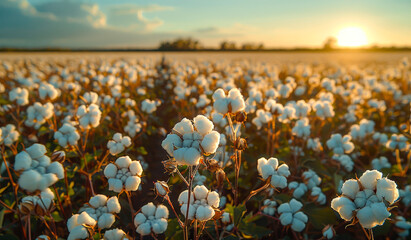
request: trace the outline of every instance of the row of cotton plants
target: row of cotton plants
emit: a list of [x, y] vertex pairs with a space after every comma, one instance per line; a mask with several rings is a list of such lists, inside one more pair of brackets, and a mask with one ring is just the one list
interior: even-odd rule
[[235, 239], [252, 238], [279, 239], [388, 238], [407, 239], [411, 228], [411, 147], [410, 140], [411, 68], [406, 57], [399, 62], [373, 63], [353, 65], [324, 63], [293, 63], [273, 64], [259, 62], [214, 60], [178, 61], [153, 59], [77, 58], [64, 56], [56, 58], [25, 58], [0, 61], [0, 145], [1, 149], [0, 210], [0, 239], [105, 239], [110, 240], [133, 239]]

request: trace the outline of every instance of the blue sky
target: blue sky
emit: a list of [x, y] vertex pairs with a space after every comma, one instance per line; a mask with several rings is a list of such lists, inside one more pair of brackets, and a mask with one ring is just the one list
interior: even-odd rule
[[263, 43], [269, 47], [289, 47], [302, 46], [315, 47], [320, 46], [328, 36], [336, 36], [341, 29], [352, 26], [360, 27], [366, 34], [370, 44], [377, 43], [381, 45], [411, 45], [411, 0], [405, 0], [343, 0], [289, 0], [285, 1], [269, 0], [158, 0], [151, 1], [129, 0], [0, 0], [0, 46], [19, 47], [72, 47], [76, 48], [125, 47], [156, 47], [160, 41], [189, 36], [198, 39], [206, 46], [216, 46], [223, 40], [233, 40], [240, 44], [247, 42]]

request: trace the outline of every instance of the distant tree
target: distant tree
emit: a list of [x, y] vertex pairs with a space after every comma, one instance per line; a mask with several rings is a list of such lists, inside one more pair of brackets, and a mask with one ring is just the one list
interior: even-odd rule
[[264, 49], [264, 45], [262, 43], [258, 44], [252, 43], [244, 43], [241, 48], [241, 49], [246, 51], [255, 50], [262, 50]]
[[168, 41], [162, 41], [158, 49], [161, 50], [167, 51], [174, 50], [172, 51], [191, 50], [198, 50], [203, 48], [199, 41], [191, 38], [179, 38], [175, 40], [170, 42]]
[[220, 43], [220, 50], [234, 50], [238, 49], [236, 47], [236, 43], [232, 41], [228, 42], [230, 41], [224, 41]]
[[328, 37], [325, 41], [323, 47], [323, 49], [329, 50], [331, 49], [335, 49], [337, 44], [337, 39], [334, 37]]

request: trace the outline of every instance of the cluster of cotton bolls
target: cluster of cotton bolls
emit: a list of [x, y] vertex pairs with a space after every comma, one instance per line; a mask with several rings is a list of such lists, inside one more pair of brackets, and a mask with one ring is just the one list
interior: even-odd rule
[[347, 180], [342, 187], [342, 196], [333, 199], [331, 203], [331, 207], [340, 214], [341, 218], [348, 221], [355, 217], [363, 227], [368, 229], [373, 228], [378, 225], [382, 225], [391, 214], [387, 206], [392, 204], [399, 198], [399, 192], [396, 183], [393, 181], [382, 177], [382, 173], [376, 170], [371, 171], [367, 170], [358, 180], [354, 179]]
[[[191, 220], [206, 221], [210, 220], [215, 214], [215, 209], [219, 207], [220, 198], [218, 193], [214, 191], [210, 192], [204, 185], [200, 186], [196, 186], [189, 197], [189, 191], [187, 190], [184, 191], [179, 195], [178, 200], [181, 206], [180, 210], [182, 214], [186, 217]], [[188, 210], [188, 216], [186, 215]]]
[[89, 202], [80, 209], [80, 213], [83, 212], [87, 212], [90, 217], [97, 221], [97, 226], [101, 229], [110, 228], [113, 224], [115, 222], [115, 218], [114, 214], [120, 212], [121, 208], [120, 204], [116, 196], [108, 198], [106, 195], [98, 194], [90, 198]]
[[162, 146], [170, 156], [174, 158], [179, 165], [198, 165], [200, 160], [203, 155], [207, 156], [214, 153], [218, 147], [220, 139], [220, 135], [217, 131], [213, 131], [214, 125], [209, 119], [202, 115], [198, 115], [193, 120], [193, 122], [185, 118], [175, 125], [171, 133], [167, 135], [166, 139], [163, 139]]
[[120, 192], [124, 189], [127, 191], [136, 191], [141, 183], [141, 176], [143, 172], [142, 166], [139, 161], [133, 160], [127, 156], [122, 157], [118, 157], [115, 163], [110, 163], [106, 166], [104, 170], [104, 174], [108, 180], [109, 186], [109, 190], [116, 192]]
[[0, 128], [0, 144], [4, 144], [6, 146], [10, 146], [15, 142], [16, 142], [20, 135], [18, 131], [16, 129], [15, 125], [11, 124], [7, 124], [6, 126]]
[[16, 155], [15, 159], [14, 170], [22, 172], [18, 181], [19, 185], [24, 189], [28, 191], [33, 192], [37, 190], [44, 190], [55, 183], [60, 179], [64, 178], [64, 169], [61, 163], [55, 161], [51, 162], [50, 158], [46, 156], [47, 150], [45, 146], [40, 144], [34, 144]]
[[151, 202], [142, 207], [140, 212], [134, 217], [134, 224], [138, 233], [143, 236], [148, 235], [152, 232], [156, 234], [160, 234], [164, 233], [167, 229], [168, 224], [167, 219], [168, 221], [169, 212], [166, 206], [162, 205], [155, 205]]
[[128, 148], [131, 144], [131, 140], [130, 137], [126, 136], [123, 137], [121, 133], [117, 133], [113, 135], [113, 140], [108, 141], [107, 146], [107, 147], [112, 155], [116, 155], [124, 151], [127, 146]]
[[48, 119], [52, 117], [54, 112], [54, 108], [53, 104], [49, 102], [49, 103], [44, 104], [44, 105], [38, 102], [37, 102], [27, 108], [27, 120], [26, 118], [25, 124], [30, 127], [35, 127], [33, 128], [39, 129], [41, 125], [45, 123]]
[[57, 131], [54, 133], [54, 137], [58, 142], [61, 147], [66, 147], [70, 145], [71, 146], [75, 146], [80, 138], [80, 136], [76, 128], [69, 123], [64, 123], [62, 127]]
[[289, 167], [285, 164], [283, 164], [279, 165], [278, 159], [272, 157], [267, 160], [268, 159], [262, 158], [258, 159], [258, 162], [257, 169], [261, 177], [266, 181], [269, 177], [270, 179], [270, 183], [273, 188], [283, 188], [287, 187], [287, 178], [290, 174]]

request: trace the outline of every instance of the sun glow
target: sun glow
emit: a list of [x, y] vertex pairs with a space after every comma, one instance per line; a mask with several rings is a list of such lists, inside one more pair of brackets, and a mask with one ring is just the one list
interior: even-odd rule
[[339, 32], [337, 37], [338, 43], [339, 46], [344, 47], [358, 47], [366, 45], [368, 42], [367, 37], [365, 33], [361, 28], [355, 27], [349, 27], [343, 29]]

